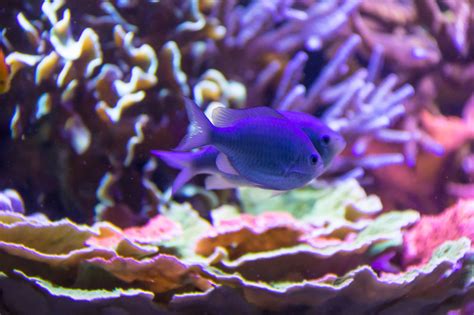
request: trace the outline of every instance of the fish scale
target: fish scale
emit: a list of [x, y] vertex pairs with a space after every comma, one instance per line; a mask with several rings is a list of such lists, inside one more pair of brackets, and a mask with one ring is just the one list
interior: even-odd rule
[[[311, 152], [315, 151], [314, 147], [303, 132], [291, 125], [288, 120], [269, 117], [261, 118], [257, 117], [245, 120], [236, 125], [224, 128], [215, 128], [214, 144], [222, 153], [226, 154], [232, 165], [242, 177], [254, 183], [267, 186], [273, 189], [291, 189], [298, 186], [303, 182], [307, 182], [314, 178], [314, 173], [296, 169], [291, 170], [293, 165], [306, 164]], [[298, 147], [304, 149], [298, 152]], [[287, 132], [278, 132], [283, 130]]]

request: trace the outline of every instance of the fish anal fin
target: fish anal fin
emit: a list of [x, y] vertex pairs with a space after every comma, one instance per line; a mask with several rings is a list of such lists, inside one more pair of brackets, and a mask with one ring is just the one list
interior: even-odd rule
[[288, 190], [276, 190], [272, 191], [272, 192], [270, 197], [273, 198], [280, 196], [288, 192]]
[[205, 186], [207, 190], [214, 190], [233, 189], [239, 187], [239, 184], [227, 179], [223, 176], [214, 174], [214, 175], [207, 176], [205, 180]]
[[240, 175], [235, 169], [232, 165], [228, 158], [225, 154], [221, 153], [219, 153], [216, 160], [216, 165], [218, 169], [222, 172], [226, 174], [236, 175]]

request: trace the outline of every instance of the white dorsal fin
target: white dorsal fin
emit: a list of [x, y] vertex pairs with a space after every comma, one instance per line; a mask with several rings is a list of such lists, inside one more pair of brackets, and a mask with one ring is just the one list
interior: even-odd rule
[[283, 119], [287, 118], [275, 110], [271, 108], [267, 107], [258, 107], [243, 109], [232, 109], [224, 107], [218, 107], [213, 110], [212, 115], [212, 120], [214, 125], [218, 127], [225, 127], [233, 125], [237, 121], [245, 118], [264, 117], [273, 117]]
[[236, 175], [240, 175], [239, 174], [231, 164], [228, 158], [225, 154], [221, 153], [219, 153], [216, 160], [216, 165], [218, 169], [222, 172], [226, 174]]

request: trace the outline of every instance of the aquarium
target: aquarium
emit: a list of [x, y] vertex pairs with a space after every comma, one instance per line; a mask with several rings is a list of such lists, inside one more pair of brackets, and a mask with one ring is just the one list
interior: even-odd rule
[[2, 0], [0, 12], [0, 314], [176, 314], [183, 315], [258, 314], [474, 314], [474, 24], [474, 2], [464, 0]]

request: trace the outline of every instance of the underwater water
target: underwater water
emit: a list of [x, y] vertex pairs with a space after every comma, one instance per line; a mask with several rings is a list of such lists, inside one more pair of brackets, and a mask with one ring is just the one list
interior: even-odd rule
[[474, 314], [474, 1], [465, 0], [91, 0], [1, 0], [0, 15], [0, 314]]

